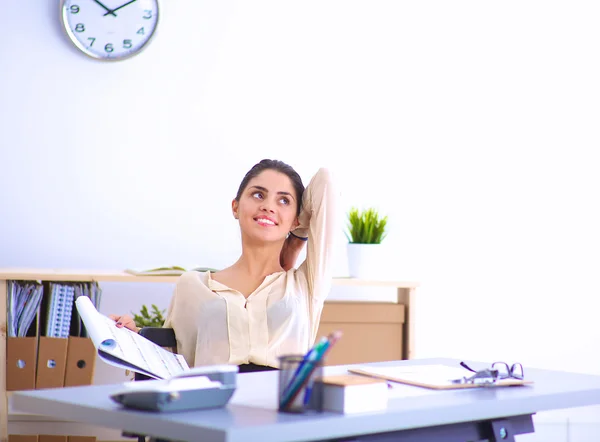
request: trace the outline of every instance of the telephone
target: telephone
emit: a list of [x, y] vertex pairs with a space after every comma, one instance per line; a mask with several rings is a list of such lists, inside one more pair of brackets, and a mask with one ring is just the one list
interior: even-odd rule
[[238, 365], [212, 365], [208, 366], [195, 367], [185, 372], [164, 380], [151, 380], [123, 383], [123, 389], [111, 394], [111, 399], [127, 408], [140, 410], [164, 412], [183, 411], [223, 407], [228, 403], [236, 388], [237, 374], [239, 370]]

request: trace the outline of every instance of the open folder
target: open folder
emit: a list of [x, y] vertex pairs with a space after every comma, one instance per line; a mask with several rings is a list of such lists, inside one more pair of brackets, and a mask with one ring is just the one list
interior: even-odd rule
[[[348, 369], [353, 373], [383, 379], [394, 382], [421, 387], [440, 390], [471, 388], [480, 388], [484, 385], [476, 383], [456, 383], [452, 381], [468, 376], [469, 372], [462, 368], [439, 364], [428, 364], [422, 365], [382, 366], [378, 367], [362, 366]], [[487, 387], [499, 387], [524, 385], [533, 383], [532, 381], [515, 379], [501, 379], [490, 385], [485, 385]]]
[[134, 371], [158, 379], [167, 379], [184, 372], [189, 371], [189, 367], [182, 355], [176, 354], [166, 350], [136, 333], [126, 328], [117, 328], [114, 321], [106, 316], [99, 313], [90, 300], [84, 296], [79, 296], [75, 302], [78, 312], [97, 351], [99, 358], [109, 364]]

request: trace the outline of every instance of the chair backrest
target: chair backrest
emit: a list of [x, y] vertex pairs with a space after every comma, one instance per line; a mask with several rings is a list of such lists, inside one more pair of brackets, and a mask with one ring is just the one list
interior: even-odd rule
[[[177, 343], [174, 331], [172, 328], [153, 327], [144, 327], [140, 330], [139, 334], [154, 343], [162, 347], [167, 347], [176, 349]], [[145, 375], [139, 373], [135, 373], [134, 378], [135, 381], [149, 380], [153, 378], [151, 378]]]
[[177, 343], [174, 331], [172, 328], [154, 327], [144, 327], [140, 330], [139, 334], [144, 337], [148, 339], [158, 345], [162, 347], [176, 347]]

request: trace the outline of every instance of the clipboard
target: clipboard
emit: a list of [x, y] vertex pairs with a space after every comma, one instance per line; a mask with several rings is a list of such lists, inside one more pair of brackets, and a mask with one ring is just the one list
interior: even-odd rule
[[533, 384], [533, 381], [516, 379], [504, 379], [498, 380], [492, 384], [474, 383], [454, 383], [453, 380], [464, 378], [467, 371], [461, 368], [438, 364], [428, 364], [426, 365], [411, 365], [375, 367], [364, 366], [347, 369], [352, 373], [382, 379], [393, 382], [414, 386], [437, 390], [446, 390], [476, 388], [492, 388], [516, 386], [521, 386]]

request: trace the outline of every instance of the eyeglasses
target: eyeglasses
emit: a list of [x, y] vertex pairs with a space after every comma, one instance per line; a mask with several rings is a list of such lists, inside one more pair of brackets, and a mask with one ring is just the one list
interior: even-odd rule
[[510, 365], [505, 362], [495, 362], [492, 364], [490, 369], [482, 370], [475, 370], [471, 368], [465, 363], [461, 361], [460, 365], [464, 368], [474, 373], [481, 375], [480, 377], [491, 377], [495, 380], [508, 379], [513, 379], [524, 380], [524, 370], [521, 363], [515, 363]]
[[518, 363], [515, 363], [509, 366], [506, 362], [494, 362], [492, 365], [492, 369], [497, 369], [499, 374], [499, 379], [507, 379], [511, 378], [513, 379], [524, 380], [524, 372], [522, 364]]

